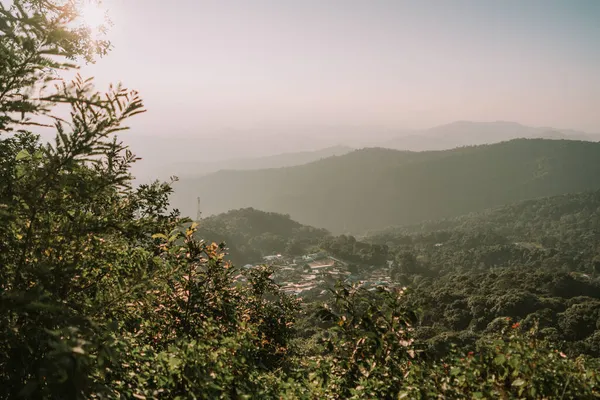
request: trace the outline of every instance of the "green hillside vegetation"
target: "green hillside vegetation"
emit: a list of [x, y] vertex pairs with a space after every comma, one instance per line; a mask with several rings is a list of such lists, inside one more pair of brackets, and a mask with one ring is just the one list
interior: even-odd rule
[[323, 250], [332, 255], [340, 258], [357, 266], [368, 266], [385, 265], [388, 258], [387, 246], [357, 240], [353, 237], [344, 235], [334, 236], [325, 230], [303, 225], [291, 219], [289, 215], [261, 211], [251, 208], [245, 208], [205, 218], [198, 222], [195, 235], [199, 239], [211, 242], [224, 243], [227, 247], [227, 259], [238, 265], [261, 262], [264, 256], [280, 254], [290, 257], [303, 255], [312, 251]]
[[241, 265], [251, 262], [258, 262], [265, 256], [274, 254], [283, 253], [290, 255], [299, 255], [305, 253], [312, 247], [318, 246], [323, 238], [329, 235], [327, 231], [303, 225], [290, 219], [288, 215], [260, 211], [250, 208], [245, 209], [233, 210], [226, 213], [202, 219], [199, 224], [196, 237], [215, 242], [225, 242], [228, 246], [229, 259], [236, 264]]
[[[553, 225], [557, 242], [550, 247], [524, 246], [503, 256], [501, 235], [474, 231], [466, 242], [459, 233], [439, 247], [426, 235], [386, 236], [383, 243], [367, 243], [348, 236], [333, 238], [279, 215], [244, 209], [205, 221], [205, 229], [221, 230], [250, 244], [252, 235], [294, 235], [300, 239], [320, 236], [330, 250], [376, 264], [392, 257], [395, 283], [371, 289], [340, 283], [324, 303], [305, 304], [283, 292], [272, 279], [275, 269], [269, 266], [241, 269], [226, 260], [225, 246], [198, 239], [198, 225], [170, 210], [171, 183], [157, 182], [133, 188], [130, 171], [137, 158], [115, 137], [133, 117], [145, 111], [139, 94], [115, 85], [106, 94], [95, 91], [91, 80], [78, 77], [39, 99], [37, 88], [56, 79], [58, 69], [72, 70], [72, 60], [91, 59], [108, 51], [110, 43], [92, 40], [89, 30], [69, 28], [77, 13], [72, 2], [16, 0], [11, 8], [0, 2], [0, 300], [0, 399], [62, 400], [105, 399], [333, 399], [527, 398], [592, 399], [600, 397], [600, 361], [594, 357], [598, 324], [597, 278], [579, 276], [586, 271], [596, 271], [592, 245], [561, 246], [583, 221], [598, 213], [591, 205], [577, 218], [577, 209], [563, 208], [561, 219], [576, 218], [562, 233], [562, 223]], [[363, 154], [396, 165], [424, 156], [372, 150], [323, 161], [334, 165], [355, 158], [364, 162]], [[55, 140], [44, 141], [27, 129], [42, 119], [56, 132]], [[595, 146], [582, 148], [578, 159], [585, 165]], [[340, 203], [330, 202], [330, 210], [356, 203], [353, 197]], [[68, 115], [55, 116], [57, 102], [70, 110]], [[215, 196], [229, 202], [227, 193], [214, 186]], [[447, 332], [457, 332], [464, 347], [451, 347], [457, 340]], [[544, 142], [524, 142], [524, 146], [554, 146]], [[479, 149], [463, 149], [464, 157], [479, 153]], [[532, 212], [531, 225], [543, 223]], [[580, 146], [565, 141], [557, 146]], [[580, 169], [564, 167], [561, 173]]]
[[527, 201], [493, 210], [448, 220], [434, 222], [372, 234], [362, 239], [387, 246], [396, 261], [391, 273], [395, 281], [415, 289], [409, 303], [412, 309], [421, 309], [419, 335], [433, 346], [446, 345], [453, 340], [464, 345], [496, 329], [500, 319], [509, 317], [529, 328], [536, 324], [540, 334], [572, 354], [586, 353], [600, 356], [600, 222], [600, 191]]
[[389, 226], [410, 224], [428, 220], [455, 216], [528, 199], [600, 188], [600, 143], [561, 140], [523, 139], [496, 144], [436, 152], [411, 153], [382, 149], [365, 149], [301, 166], [255, 171], [223, 171], [199, 179], [183, 180], [175, 187], [174, 204], [187, 213], [191, 213], [196, 196], [201, 196], [205, 214], [217, 213], [244, 207], [251, 207], [285, 214], [302, 223], [327, 229], [335, 233], [353, 232], [358, 233], [371, 229], [381, 229]]
[[599, 211], [600, 207], [600, 191], [589, 191], [528, 200], [509, 205], [447, 219], [428, 221], [417, 224], [390, 228], [368, 233], [366, 236], [373, 240], [383, 241], [387, 238], [401, 240], [402, 235], [430, 234], [453, 230], [464, 231], [488, 229], [493, 230], [510, 238], [519, 239], [528, 238], [529, 241], [536, 241], [551, 240], [548, 235], [559, 236], [561, 240], [569, 240], [567, 233], [573, 234], [573, 229], [577, 230], [578, 235], [571, 237], [579, 243], [586, 243], [578, 239], [583, 235], [596, 232], [600, 227]]

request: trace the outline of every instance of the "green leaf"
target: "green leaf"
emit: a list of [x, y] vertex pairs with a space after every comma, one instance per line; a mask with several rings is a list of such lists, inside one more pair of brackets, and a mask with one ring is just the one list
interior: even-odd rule
[[158, 238], [167, 240], [167, 236], [163, 234], [159, 233], [155, 233], [157, 234], [153, 234], [152, 237], [153, 239], [157, 239]]
[[24, 165], [17, 165], [15, 169], [16, 176], [18, 179], [22, 178], [25, 174], [26, 173], [26, 169]]
[[524, 380], [520, 379], [516, 379], [516, 380], [512, 382], [512, 386], [520, 387], [521, 386], [525, 385], [526, 382]]
[[176, 370], [182, 363], [182, 361], [178, 358], [174, 357], [170, 357], [168, 360], [168, 364], [170, 369], [172, 370]]
[[31, 155], [27, 150], [23, 149], [19, 151], [16, 156], [16, 161], [24, 160], [28, 160], [31, 159]]

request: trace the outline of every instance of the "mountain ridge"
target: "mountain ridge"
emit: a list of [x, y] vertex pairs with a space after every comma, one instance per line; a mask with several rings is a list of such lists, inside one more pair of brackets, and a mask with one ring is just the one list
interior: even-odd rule
[[382, 142], [381, 146], [395, 149], [416, 151], [439, 150], [444, 150], [463, 146], [489, 144], [521, 138], [564, 139], [571, 140], [600, 141], [600, 135], [571, 129], [561, 129], [549, 127], [533, 127], [510, 121], [469, 121], [463, 120], [419, 130], [410, 131], [393, 139]]
[[181, 178], [206, 175], [224, 170], [250, 170], [276, 168], [299, 165], [338, 155], [343, 155], [356, 149], [342, 145], [337, 145], [311, 151], [286, 152], [270, 155], [228, 159], [217, 161], [203, 162], [193, 161], [174, 163], [166, 165], [161, 165], [159, 169], [153, 173], [153, 177], [157, 175], [164, 179], [170, 176], [177, 176]]
[[202, 177], [182, 180], [175, 185], [174, 205], [182, 210], [184, 214], [195, 215], [196, 196], [201, 196], [203, 212], [208, 215], [246, 207], [286, 214], [300, 223], [326, 229], [334, 233], [360, 233], [368, 230], [455, 216], [527, 199], [600, 188], [600, 143], [564, 140], [518, 139], [491, 145], [472, 146], [443, 151], [410, 152], [376, 148], [368, 148], [298, 166], [250, 171], [222, 171]]

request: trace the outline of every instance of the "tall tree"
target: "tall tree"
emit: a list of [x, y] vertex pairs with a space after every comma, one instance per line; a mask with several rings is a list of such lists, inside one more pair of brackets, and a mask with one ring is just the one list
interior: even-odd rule
[[[60, 81], [59, 70], [76, 68], [77, 60], [91, 61], [108, 50], [109, 42], [93, 39], [86, 27], [71, 27], [78, 15], [75, 1], [16, 0], [8, 6], [0, 3], [0, 135], [0, 252], [0, 397], [77, 398], [82, 396], [91, 383], [89, 347], [99, 346], [101, 329], [95, 316], [105, 313], [109, 305], [122, 295], [117, 288], [139, 279], [141, 262], [134, 258], [152, 242], [151, 234], [170, 220], [163, 213], [169, 186], [157, 184], [133, 190], [129, 185], [129, 167], [137, 158], [113, 136], [129, 117], [144, 111], [138, 94], [116, 86], [103, 95], [95, 91], [90, 80], [79, 77], [70, 83]], [[26, 130], [29, 125], [42, 125], [54, 127], [57, 136], [52, 143], [42, 144], [37, 136]], [[57, 102], [70, 106], [70, 119], [60, 119], [52, 113]], [[126, 264], [122, 254], [128, 254], [135, 260]]]

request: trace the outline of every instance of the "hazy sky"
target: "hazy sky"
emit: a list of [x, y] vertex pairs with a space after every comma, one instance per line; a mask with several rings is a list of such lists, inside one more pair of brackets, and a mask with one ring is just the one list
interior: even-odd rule
[[536, 126], [549, 126], [600, 131], [600, 0], [409, 1], [287, 0], [257, 1], [235, 0], [104, 0], [115, 24], [110, 35], [115, 50], [95, 65], [84, 69], [84, 75], [95, 75], [100, 83], [118, 80], [140, 90], [150, 111], [134, 124], [153, 133], [176, 129], [185, 134], [215, 128], [246, 129], [263, 125], [284, 127], [290, 125], [370, 125], [397, 128], [427, 127], [457, 120], [510, 120]]

